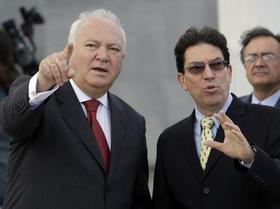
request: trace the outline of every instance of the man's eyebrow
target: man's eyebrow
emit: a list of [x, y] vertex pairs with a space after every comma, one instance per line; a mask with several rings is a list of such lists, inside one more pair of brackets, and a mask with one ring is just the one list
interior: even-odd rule
[[209, 60], [209, 62], [220, 61], [225, 60], [221, 57], [217, 57], [211, 60]]
[[257, 53], [256, 53], [249, 53], [246, 55], [244, 56], [257, 55]]
[[114, 45], [115, 46], [121, 46], [121, 43], [115, 42], [108, 42], [107, 45], [110, 46]]
[[[120, 42], [116, 40], [112, 40], [110, 41], [106, 41], [106, 43], [104, 44], [109, 45], [121, 45], [121, 42]], [[99, 41], [95, 39], [90, 38], [92, 39], [88, 39], [84, 41], [87, 42], [93, 42], [102, 44], [102, 41]]]
[[[208, 61], [209, 63], [212, 62], [218, 61], [222, 61], [224, 59], [221, 57], [217, 57]], [[203, 64], [206, 62], [200, 61], [193, 61], [188, 64], [202, 64], [203, 62]]]

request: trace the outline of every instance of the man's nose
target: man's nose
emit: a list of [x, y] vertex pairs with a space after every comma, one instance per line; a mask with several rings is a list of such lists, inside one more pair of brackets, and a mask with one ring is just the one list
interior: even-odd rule
[[109, 59], [107, 49], [105, 46], [100, 46], [96, 51], [96, 59], [102, 62], [108, 62]]
[[255, 66], [264, 66], [265, 64], [265, 63], [262, 57], [260, 56], [258, 56], [255, 62]]
[[203, 77], [206, 79], [211, 79], [215, 77], [215, 75], [211, 68], [210, 68], [208, 64], [207, 65], [206, 63], [205, 68], [203, 72]]

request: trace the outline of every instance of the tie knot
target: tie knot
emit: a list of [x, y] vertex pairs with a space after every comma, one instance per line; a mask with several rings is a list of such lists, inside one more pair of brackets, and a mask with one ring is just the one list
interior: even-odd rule
[[92, 100], [88, 100], [82, 103], [85, 105], [87, 111], [90, 112], [96, 112], [98, 107], [100, 103], [99, 101], [95, 99], [90, 99]]
[[214, 124], [214, 120], [210, 117], [206, 117], [201, 120], [201, 124], [202, 128], [211, 128]]

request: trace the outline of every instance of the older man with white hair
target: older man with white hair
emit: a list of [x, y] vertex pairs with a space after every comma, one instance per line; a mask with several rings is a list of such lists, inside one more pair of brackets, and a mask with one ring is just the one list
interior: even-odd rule
[[8, 98], [0, 105], [0, 123], [7, 132], [13, 136], [10, 149], [11, 150], [9, 183], [7, 195], [4, 201], [4, 209], [145, 209], [150, 207], [150, 195], [148, 187], [148, 168], [145, 132], [145, 119], [124, 101], [109, 91], [120, 72], [125, 52], [125, 33], [117, 17], [109, 11], [100, 9], [95, 11], [85, 11], [72, 25], [66, 47], [62, 52], [54, 53], [41, 61], [38, 73], [32, 77], [24, 76], [15, 81], [12, 86]]

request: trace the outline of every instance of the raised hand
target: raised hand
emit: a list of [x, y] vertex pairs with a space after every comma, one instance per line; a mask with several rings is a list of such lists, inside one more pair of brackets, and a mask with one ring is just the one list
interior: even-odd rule
[[74, 69], [70, 68], [68, 64], [73, 51], [73, 44], [68, 43], [64, 49], [63, 51], [54, 53], [50, 55], [41, 61], [39, 67], [37, 85], [37, 92], [40, 92], [45, 91], [49, 89], [56, 84], [61, 86], [71, 78], [74, 76]]
[[223, 143], [211, 140], [211, 141], [204, 142], [206, 146], [216, 149], [220, 151], [226, 155], [232, 158], [236, 159], [249, 163], [253, 161], [255, 157], [255, 154], [252, 149], [250, 145], [238, 126], [233, 123], [233, 122], [225, 113], [221, 112], [222, 113], [215, 114], [216, 119], [221, 123], [222, 129], [223, 127], [225, 137]]

